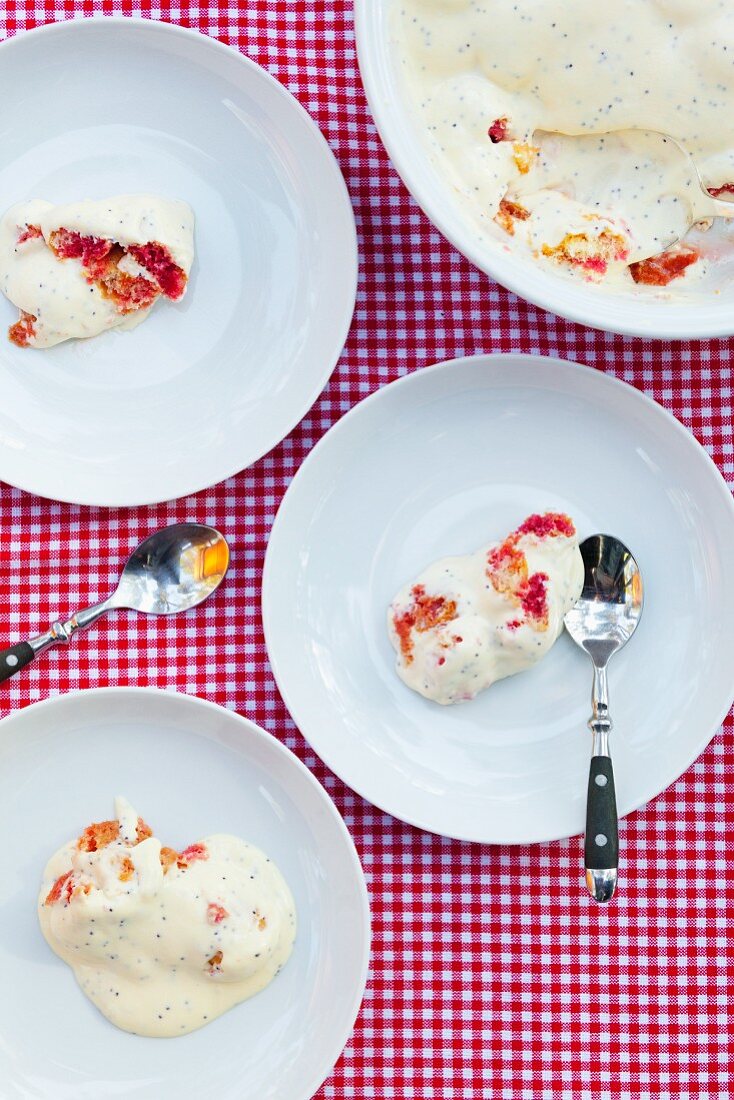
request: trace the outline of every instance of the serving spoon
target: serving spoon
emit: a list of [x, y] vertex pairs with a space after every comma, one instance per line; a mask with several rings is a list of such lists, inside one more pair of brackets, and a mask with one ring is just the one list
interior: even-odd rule
[[[698, 190], [693, 192], [690, 196], [694, 222], [710, 217], [734, 218], [734, 201], [722, 199], [709, 191], [698, 168], [693, 156], [679, 140], [669, 135], [656, 131], [648, 131], [655, 133], [665, 141], [670, 142], [678, 148], [686, 163], [691, 179], [698, 185]], [[730, 193], [727, 187], [723, 193]]]
[[110, 610], [127, 609], [155, 615], [170, 615], [193, 608], [207, 598], [223, 580], [229, 564], [229, 549], [224, 537], [212, 527], [182, 522], [160, 530], [143, 541], [130, 557], [124, 568], [117, 588], [108, 599], [76, 613], [65, 622], [55, 621], [46, 633], [16, 644], [0, 653], [0, 682], [5, 681], [25, 667], [37, 656], [53, 645], [66, 644], [78, 630], [85, 629]]
[[[671, 179], [677, 179], [689, 204], [690, 216], [684, 219], [686, 225], [671, 225], [667, 231], [651, 239], [655, 250], [649, 254], [655, 256], [670, 248], [681, 240], [694, 224], [713, 218], [734, 219], [734, 183], [709, 191], [694, 157], [680, 140], [668, 134], [641, 126], [632, 130], [628, 128], [597, 132], [596, 138], [613, 137], [621, 138], [630, 133], [652, 137], [676, 150], [681, 159], [675, 170], [681, 174], [676, 176], [672, 165], [667, 166], [673, 174], [670, 179], [661, 178], [661, 186], [657, 202], [670, 197]], [[532, 140], [542, 142], [543, 136], [567, 138], [582, 137], [587, 139], [592, 135], [540, 130], [535, 131]], [[534, 185], [530, 176], [518, 193], [532, 189]], [[638, 246], [635, 252], [635, 260], [649, 258]], [[612, 176], [615, 169], [610, 165]], [[682, 217], [682, 208], [678, 212]], [[612, 192], [607, 197], [611, 200]], [[653, 202], [652, 196], [647, 200]], [[643, 155], [641, 150], [637, 156]]]
[[629, 641], [639, 622], [643, 608], [643, 589], [641, 573], [632, 554], [620, 539], [598, 533], [579, 544], [585, 572], [581, 597], [565, 616], [564, 623], [573, 640], [591, 657], [594, 668], [592, 696], [592, 716], [588, 724], [593, 736], [587, 800], [585, 840], [585, 869], [587, 889], [597, 902], [609, 902], [617, 885], [619, 845], [615, 785], [608, 740], [612, 727], [609, 711], [607, 665], [611, 657]]

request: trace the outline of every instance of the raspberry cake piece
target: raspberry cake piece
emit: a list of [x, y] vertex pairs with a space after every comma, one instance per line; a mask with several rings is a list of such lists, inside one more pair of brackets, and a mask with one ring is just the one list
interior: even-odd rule
[[189, 205], [178, 200], [167, 200], [145, 195], [124, 195], [109, 200], [87, 201], [54, 207], [41, 221], [40, 227], [47, 244], [60, 260], [77, 260], [87, 277], [99, 286], [103, 294], [113, 300], [122, 313], [149, 307], [160, 294], [176, 302], [184, 296], [193, 259], [193, 216]]
[[530, 516], [504, 540], [463, 556], [444, 558], [433, 564], [397, 594], [388, 611], [388, 633], [396, 655], [396, 671], [405, 684], [432, 701], [445, 705], [470, 700], [496, 681], [529, 668], [548, 652], [563, 629], [563, 617], [580, 596], [584, 573], [574, 522], [564, 513], [548, 512]]
[[560, 241], [554, 244], [543, 243], [541, 250], [543, 256], [556, 262], [580, 269], [591, 275], [604, 276], [612, 264], [623, 262], [627, 259], [629, 252], [629, 244], [624, 236], [606, 224], [596, 225], [592, 228], [583, 231], [566, 233]]
[[67, 339], [89, 337], [111, 328], [129, 329], [144, 319], [159, 296], [176, 302], [184, 296], [194, 255], [192, 210], [185, 202], [148, 195], [124, 195], [104, 200], [92, 200], [57, 206], [36, 199], [10, 209], [0, 224], [0, 289], [20, 310], [20, 320], [9, 329], [10, 340], [20, 346], [48, 347]]
[[658, 287], [666, 286], [675, 279], [682, 277], [690, 266], [699, 260], [699, 251], [689, 245], [679, 244], [669, 249], [652, 257], [629, 264], [629, 270], [634, 283]]

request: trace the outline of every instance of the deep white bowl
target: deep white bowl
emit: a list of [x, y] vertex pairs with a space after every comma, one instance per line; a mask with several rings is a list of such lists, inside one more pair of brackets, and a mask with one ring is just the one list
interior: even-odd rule
[[734, 334], [734, 283], [713, 288], [705, 297], [699, 292], [676, 289], [674, 299], [646, 287], [644, 292], [611, 292], [603, 287], [588, 285], [535, 263], [531, 258], [514, 252], [501, 240], [479, 239], [476, 224], [463, 212], [447, 174], [432, 155], [428, 137], [419, 119], [411, 113], [391, 32], [391, 13], [400, 0], [354, 0], [358, 58], [364, 85], [379, 133], [395, 166], [412, 195], [432, 222], [467, 258], [488, 275], [530, 302], [577, 322], [615, 332], [664, 339], [697, 339]]

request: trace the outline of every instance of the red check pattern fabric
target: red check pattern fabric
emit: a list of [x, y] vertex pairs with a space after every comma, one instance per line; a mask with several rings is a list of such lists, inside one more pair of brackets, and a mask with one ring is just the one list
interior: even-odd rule
[[580, 838], [523, 848], [480, 847], [428, 835], [392, 819], [358, 798], [319, 762], [294, 726], [275, 687], [265, 652], [259, 606], [260, 577], [269, 530], [285, 489], [316, 440], [357, 401], [397, 376], [445, 358], [491, 351], [521, 351], [579, 360], [637, 386], [675, 414], [707, 449], [730, 485], [734, 485], [731, 341], [681, 345], [624, 338], [580, 327], [530, 306], [477, 272], [431, 226], [404, 189], [379, 140], [359, 81], [350, 0], [248, 0], [247, 5], [81, 0], [0, 0], [0, 37], [55, 20], [103, 13], [141, 15], [197, 28], [255, 59], [279, 79], [314, 116], [337, 156], [352, 196], [360, 238], [361, 270], [357, 309], [347, 346], [323, 395], [291, 436], [250, 470], [195, 496], [160, 506], [111, 511], [56, 504], [0, 484], [0, 638], [16, 640], [40, 632], [57, 616], [106, 596], [133, 546], [161, 525], [185, 519], [211, 523], [227, 533], [234, 561], [227, 585], [183, 626], [120, 614], [61, 653], [53, 651], [2, 689], [1, 713], [67, 690], [110, 685], [147, 685], [199, 695], [252, 717], [301, 757], [330, 792], [355, 839], [371, 891], [374, 940], [370, 980], [354, 1033], [332, 1074], [317, 1094], [320, 1100], [632, 1100], [731, 1097], [733, 950], [727, 835], [734, 823], [733, 718], [689, 771], [652, 803], [621, 823], [624, 889], [608, 909], [592, 906], [580, 882]]

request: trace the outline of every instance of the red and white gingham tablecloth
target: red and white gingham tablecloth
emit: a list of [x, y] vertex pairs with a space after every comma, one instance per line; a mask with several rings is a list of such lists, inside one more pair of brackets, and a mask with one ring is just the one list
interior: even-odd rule
[[247, 54], [284, 83], [316, 119], [338, 159], [353, 199], [360, 239], [361, 271], [356, 314], [345, 351], [325, 392], [297, 429], [257, 465], [212, 489], [167, 505], [110, 511], [51, 503], [0, 483], [0, 640], [39, 634], [53, 618], [107, 596], [127, 555], [144, 536], [164, 524], [186, 519], [210, 523], [223, 530], [233, 546], [233, 567], [226, 585], [184, 626], [121, 613], [62, 652], [53, 651], [2, 688], [0, 714], [71, 689], [113, 685], [147, 685], [199, 695], [252, 717], [302, 757], [333, 797], [356, 841], [371, 893], [374, 938], [371, 976], [353, 1037], [318, 1097], [387, 1100], [628, 1100], [733, 1097], [731, 991], [734, 981], [731, 866], [725, 848], [726, 827], [734, 828], [733, 718], [689, 771], [655, 801], [621, 823], [623, 889], [609, 908], [593, 906], [581, 885], [580, 838], [524, 848], [482, 847], [428, 835], [394, 820], [357, 797], [328, 771], [305, 744], [278, 695], [266, 658], [260, 614], [260, 577], [268, 533], [284, 490], [313, 444], [350, 406], [395, 377], [442, 359], [484, 352], [525, 351], [582, 361], [641, 388], [677, 416], [708, 450], [731, 487], [734, 483], [731, 341], [679, 345], [624, 338], [583, 328], [529, 306], [476, 271], [434, 230], [412, 201], [389, 162], [369, 114], [357, 69], [350, 0], [255, 0], [178, 5], [82, 0], [0, 0], [0, 38], [54, 20], [104, 13], [148, 16], [196, 28]]

